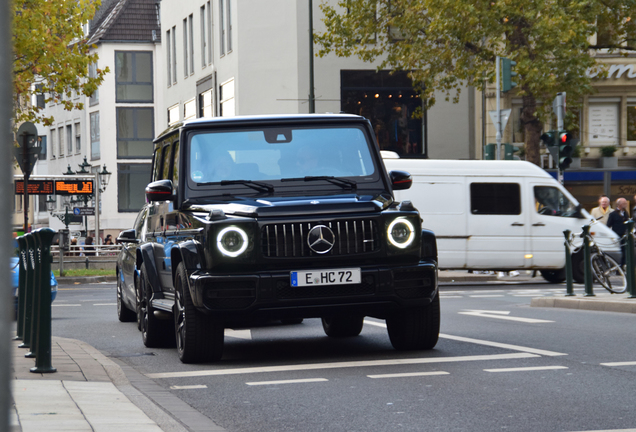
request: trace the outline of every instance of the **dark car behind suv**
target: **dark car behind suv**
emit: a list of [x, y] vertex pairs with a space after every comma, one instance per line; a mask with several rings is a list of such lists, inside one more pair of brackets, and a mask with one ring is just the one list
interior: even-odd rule
[[361, 332], [365, 315], [386, 320], [390, 341], [397, 350], [432, 349], [438, 340], [440, 315], [437, 281], [437, 254], [434, 233], [421, 228], [420, 215], [410, 202], [395, 202], [392, 190], [411, 187], [409, 173], [385, 171], [369, 120], [354, 115], [294, 115], [201, 119], [177, 125], [155, 139], [151, 182], [146, 189], [147, 202], [138, 216], [133, 229], [122, 232], [117, 240], [125, 245], [118, 260], [118, 313], [121, 321], [137, 320], [146, 347], [163, 346], [175, 342], [182, 362], [216, 361], [223, 356], [224, 328], [268, 318], [298, 323], [305, 318], [321, 318], [325, 333], [331, 337], [354, 337]]

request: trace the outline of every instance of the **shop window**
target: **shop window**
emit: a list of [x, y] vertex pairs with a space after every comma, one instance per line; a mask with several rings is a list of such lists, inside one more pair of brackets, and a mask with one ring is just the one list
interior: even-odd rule
[[422, 118], [414, 118], [413, 113], [417, 110], [423, 108], [421, 100], [413, 88], [412, 83], [406, 72], [396, 72], [390, 75], [389, 71], [349, 70], [342, 70], [341, 75], [341, 111], [360, 115], [369, 119], [374, 128], [376, 138], [381, 149], [397, 152], [402, 157], [410, 155], [426, 155], [422, 132], [423, 124]]
[[588, 145], [595, 146], [618, 145], [619, 115], [619, 107], [618, 103], [590, 103], [589, 107], [588, 124]]
[[520, 187], [518, 183], [471, 183], [470, 187], [471, 197], [471, 213], [481, 215], [517, 215], [521, 213], [521, 208]]

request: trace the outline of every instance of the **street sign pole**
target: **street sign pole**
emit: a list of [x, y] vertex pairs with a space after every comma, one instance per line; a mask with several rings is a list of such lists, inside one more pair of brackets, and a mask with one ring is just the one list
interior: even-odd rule
[[498, 55], [496, 58], [496, 109], [497, 113], [496, 134], [496, 160], [501, 160], [501, 150], [502, 132], [501, 123], [500, 100], [500, 58]]
[[21, 147], [21, 149], [15, 149], [17, 150], [21, 150], [20, 154], [16, 153], [16, 157], [24, 175], [24, 204], [23, 208], [24, 214], [24, 232], [27, 233], [29, 225], [28, 223], [29, 199], [28, 182], [39, 152], [39, 148], [36, 144], [37, 134], [37, 128], [33, 123], [25, 122], [19, 128], [17, 134], [17, 140]]

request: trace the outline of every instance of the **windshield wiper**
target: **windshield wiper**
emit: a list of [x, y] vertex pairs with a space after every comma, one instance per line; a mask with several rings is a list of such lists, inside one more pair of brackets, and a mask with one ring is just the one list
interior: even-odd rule
[[[247, 186], [260, 192], [266, 192], [270, 193], [274, 192], [274, 187], [270, 184], [262, 182], [249, 180], [224, 180], [220, 182], [221, 186], [241, 184]], [[209, 184], [212, 183], [197, 183], [198, 186]]]
[[306, 177], [290, 178], [285, 178], [281, 179], [281, 182], [302, 181], [310, 181], [323, 180], [342, 187], [344, 189], [357, 189], [357, 182], [347, 179], [340, 178], [332, 176], [304, 176]]

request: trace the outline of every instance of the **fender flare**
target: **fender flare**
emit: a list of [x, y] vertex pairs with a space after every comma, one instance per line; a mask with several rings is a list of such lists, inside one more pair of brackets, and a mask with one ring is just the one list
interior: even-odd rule
[[202, 304], [202, 299], [197, 298], [196, 293], [190, 283], [190, 275], [196, 271], [200, 270], [203, 268], [201, 260], [202, 248], [200, 243], [194, 240], [187, 240], [176, 245], [171, 249], [172, 273], [173, 282], [176, 276], [176, 270], [179, 263], [183, 263], [188, 277], [187, 280], [188, 288], [195, 304]]
[[164, 298], [160, 279], [157, 270], [155, 256], [154, 245], [147, 243], [139, 247], [137, 254], [137, 261], [136, 265], [139, 271], [143, 262], [146, 264], [147, 277], [153, 292], [153, 298]]

